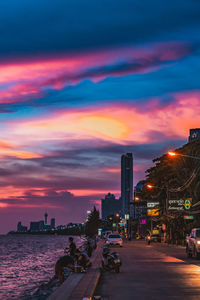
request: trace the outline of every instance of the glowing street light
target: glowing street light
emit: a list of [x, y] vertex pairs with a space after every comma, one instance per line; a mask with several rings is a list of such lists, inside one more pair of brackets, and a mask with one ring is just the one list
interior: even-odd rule
[[148, 184], [145, 186], [149, 189], [153, 189], [154, 188], [158, 189], [163, 190], [166, 192], [166, 196], [165, 207], [166, 215], [168, 212], [168, 208], [169, 194], [169, 189], [168, 184], [164, 187], [155, 186], [155, 185]]
[[134, 199], [135, 201], [139, 201], [140, 199], [140, 198], [136, 196]]
[[147, 188], [151, 189], [155, 187], [154, 186], [150, 184], [147, 184]]
[[170, 151], [168, 153], [169, 156], [173, 156], [173, 157], [178, 155], [179, 156], [187, 157], [195, 159], [200, 160], [200, 157], [187, 155], [186, 154], [182, 154]]
[[169, 150], [168, 155], [172, 156], [176, 156], [177, 154], [174, 152], [170, 151]]

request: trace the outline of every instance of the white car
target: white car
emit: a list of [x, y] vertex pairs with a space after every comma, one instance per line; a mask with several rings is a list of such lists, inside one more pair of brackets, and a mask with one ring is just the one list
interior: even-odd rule
[[122, 247], [123, 242], [121, 237], [120, 234], [109, 234], [107, 238], [106, 243], [108, 245], [120, 245], [118, 246]]
[[190, 235], [186, 237], [186, 252], [188, 257], [200, 258], [200, 228], [193, 228]]

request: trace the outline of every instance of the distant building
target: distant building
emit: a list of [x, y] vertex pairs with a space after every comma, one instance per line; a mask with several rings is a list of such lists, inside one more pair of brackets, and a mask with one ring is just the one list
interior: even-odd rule
[[144, 186], [145, 181], [143, 180], [142, 180], [138, 182], [134, 189], [134, 193], [136, 197], [137, 195], [140, 196]]
[[32, 232], [43, 231], [45, 229], [45, 225], [43, 219], [42, 221], [34, 222], [30, 222], [30, 231]]
[[123, 215], [128, 214], [130, 214], [130, 202], [134, 201], [133, 200], [133, 158], [132, 153], [128, 153], [126, 154], [121, 156], [121, 189], [122, 207], [122, 211]]
[[52, 218], [51, 221], [50, 225], [52, 229], [55, 229], [55, 218]]
[[101, 205], [102, 219], [105, 220], [106, 220], [109, 215], [113, 215], [117, 213], [121, 214], [122, 210], [122, 208], [121, 197], [120, 199], [116, 199], [114, 195], [110, 193], [108, 193], [105, 197], [105, 198], [101, 200]]
[[17, 227], [17, 232], [27, 232], [27, 227], [22, 225], [22, 223], [20, 222], [18, 222]]
[[133, 204], [134, 216], [135, 219], [146, 219], [147, 211], [147, 207], [146, 200], [143, 199], [141, 194], [142, 192], [143, 186], [144, 188], [144, 182], [146, 181], [139, 181], [135, 187], [134, 192], [134, 200]]
[[188, 140], [190, 142], [199, 138], [200, 138], [200, 128], [196, 128], [194, 129], [190, 129], [190, 134]]
[[44, 216], [45, 218], [45, 224], [46, 226], [47, 222], [48, 215], [46, 211]]

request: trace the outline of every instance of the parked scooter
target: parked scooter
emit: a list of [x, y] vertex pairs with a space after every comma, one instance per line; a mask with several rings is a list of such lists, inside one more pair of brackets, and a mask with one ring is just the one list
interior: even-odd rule
[[150, 235], [147, 235], [146, 240], [147, 245], [150, 245], [151, 239]]
[[120, 271], [121, 261], [119, 255], [115, 252], [111, 252], [108, 246], [104, 246], [103, 248], [102, 255], [102, 269], [106, 271], [116, 271], [114, 272], [119, 273]]

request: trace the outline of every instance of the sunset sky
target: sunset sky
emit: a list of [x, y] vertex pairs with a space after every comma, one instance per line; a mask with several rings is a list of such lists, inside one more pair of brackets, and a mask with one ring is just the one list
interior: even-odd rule
[[28, 226], [29, 221], [42, 219], [46, 209], [50, 218], [55, 216], [57, 225], [73, 221], [84, 222], [87, 210], [95, 204], [99, 207], [100, 200], [108, 191], [120, 196], [120, 158], [123, 153], [132, 152], [134, 156], [134, 184], [145, 177], [145, 170], [152, 165], [152, 159], [164, 154], [167, 150], [176, 148], [187, 142], [190, 128], [200, 128], [200, 0], [176, 0], [172, 1], [148, 0], [104, 0], [98, 1], [84, 0], [2, 0], [0, 4], [0, 185], [0, 234], [15, 229], [18, 221]]

